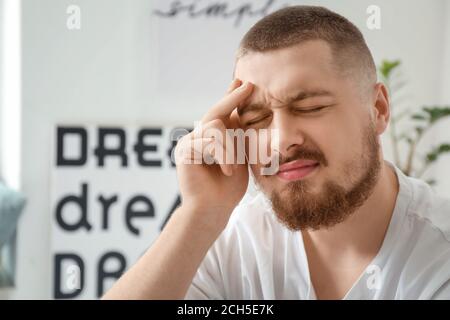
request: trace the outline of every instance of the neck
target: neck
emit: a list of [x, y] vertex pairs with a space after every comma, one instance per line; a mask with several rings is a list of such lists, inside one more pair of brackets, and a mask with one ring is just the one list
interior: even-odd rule
[[372, 193], [362, 206], [357, 209], [352, 215], [343, 222], [336, 225], [330, 228], [311, 231], [303, 231], [302, 234], [306, 247], [322, 253], [321, 255], [328, 257], [336, 262], [345, 260], [350, 256], [356, 256], [370, 258], [375, 256], [381, 247], [388, 228], [395, 205], [397, 195], [399, 190], [398, 181], [394, 169], [383, 160], [379, 178]]

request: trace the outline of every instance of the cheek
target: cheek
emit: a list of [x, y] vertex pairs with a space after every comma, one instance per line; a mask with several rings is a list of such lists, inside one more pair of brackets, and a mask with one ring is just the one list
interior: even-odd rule
[[354, 115], [349, 117], [342, 114], [343, 115], [334, 115], [331, 120], [321, 123], [320, 128], [311, 133], [317, 145], [323, 153], [327, 161], [329, 166], [336, 169], [340, 169], [349, 159], [354, 158], [355, 155], [361, 147], [361, 137], [360, 120], [353, 119]]
[[362, 147], [362, 137], [363, 131], [361, 127], [361, 120], [353, 119], [350, 121], [337, 121], [326, 129], [328, 130], [327, 139], [324, 146], [324, 152], [330, 163], [335, 162], [336, 166], [342, 169], [342, 166], [347, 166], [356, 158], [361, 157]]

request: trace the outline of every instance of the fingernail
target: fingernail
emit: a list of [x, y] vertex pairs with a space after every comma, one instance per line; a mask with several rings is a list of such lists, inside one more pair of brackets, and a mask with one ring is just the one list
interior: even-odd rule
[[232, 80], [227, 90], [227, 92], [230, 92], [236, 88], [236, 83], [241, 80], [235, 78], [235, 79]]
[[240, 89], [244, 89], [248, 86], [248, 82], [246, 81], [247, 82], [243, 82], [239, 88]]

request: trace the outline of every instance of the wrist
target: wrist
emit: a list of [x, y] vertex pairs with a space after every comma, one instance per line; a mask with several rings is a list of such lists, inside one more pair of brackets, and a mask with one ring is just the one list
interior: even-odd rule
[[212, 205], [203, 203], [183, 201], [179, 208], [177, 210], [177, 215], [182, 215], [188, 218], [192, 223], [197, 224], [215, 232], [221, 232], [226, 226], [233, 210], [234, 210], [235, 206], [219, 205]]

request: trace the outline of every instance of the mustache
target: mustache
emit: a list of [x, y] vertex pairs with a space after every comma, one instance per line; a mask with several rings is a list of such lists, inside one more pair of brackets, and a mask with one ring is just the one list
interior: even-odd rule
[[[278, 162], [280, 166], [286, 163], [297, 160], [312, 160], [316, 161], [320, 164], [325, 166], [329, 165], [323, 153], [317, 150], [300, 148], [299, 147], [288, 156], [284, 156], [280, 153], [277, 153]], [[273, 164], [273, 159], [267, 164], [262, 167], [270, 168]]]

